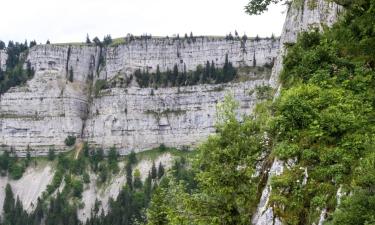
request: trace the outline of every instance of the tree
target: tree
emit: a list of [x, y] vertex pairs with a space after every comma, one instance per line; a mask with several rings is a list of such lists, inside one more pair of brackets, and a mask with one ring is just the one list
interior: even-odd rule
[[109, 34], [107, 35], [103, 38], [103, 44], [106, 46], [110, 45], [112, 42], [111, 34], [110, 36]]
[[136, 164], [138, 160], [137, 159], [136, 155], [134, 151], [130, 151], [132, 152], [129, 154], [128, 162], [132, 165]]
[[14, 195], [11, 187], [10, 184], [7, 184], [5, 190], [5, 198], [3, 208], [5, 214], [9, 213], [14, 209], [15, 205], [14, 206], [15, 202]]
[[161, 81], [161, 74], [160, 69], [158, 64], [157, 66], [155, 78], [155, 81], [156, 85], [160, 85]]
[[126, 183], [128, 187], [129, 185], [129, 188], [132, 188], [133, 186], [132, 168], [132, 165], [128, 162], [126, 165], [125, 169], [126, 171]]
[[48, 153], [48, 160], [53, 161], [55, 158], [55, 150], [53, 148], [49, 148]]
[[118, 170], [118, 163], [117, 165], [118, 157], [118, 153], [115, 147], [114, 146], [110, 148], [108, 155], [108, 160], [109, 166], [112, 171], [117, 172]]
[[10, 166], [11, 162], [10, 155], [9, 157], [9, 153], [10, 152], [6, 151], [1, 154], [3, 155], [0, 155], [0, 170], [4, 171], [3, 172], [8, 170]]
[[86, 44], [91, 44], [91, 41], [88, 34], [87, 33], [86, 40]]
[[165, 172], [165, 170], [163, 165], [160, 161], [158, 168], [157, 175], [158, 179], [161, 179], [163, 176]]
[[74, 136], [68, 135], [68, 136], [65, 140], [65, 144], [68, 146], [73, 146], [74, 145], [76, 141], [76, 137]]
[[268, 6], [271, 4], [275, 4], [283, 1], [285, 0], [250, 0], [250, 1], [245, 7], [245, 12], [251, 15], [259, 15], [268, 10]]
[[47, 40], [46, 43], [47, 45], [50, 44], [50, 40]]
[[6, 46], [4, 42], [0, 40], [0, 50], [6, 49], [5, 48]]
[[142, 184], [140, 171], [137, 168], [134, 173], [134, 180], [133, 185], [135, 189], [141, 189], [143, 184]]
[[37, 45], [37, 43], [34, 39], [33, 41], [30, 41], [29, 47], [32, 48], [32, 47]]
[[156, 179], [157, 177], [157, 170], [155, 164], [155, 162], [153, 161], [151, 169], [151, 179]]

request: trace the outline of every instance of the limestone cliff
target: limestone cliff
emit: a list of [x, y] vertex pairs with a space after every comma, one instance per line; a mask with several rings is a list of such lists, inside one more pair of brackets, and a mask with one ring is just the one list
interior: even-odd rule
[[[35, 71], [35, 76], [23, 86], [14, 87], [0, 97], [0, 144], [7, 149], [14, 148], [19, 155], [24, 155], [26, 148], [32, 148], [35, 155], [43, 155], [51, 146], [57, 150], [65, 150], [64, 139], [69, 135], [74, 135], [83, 140], [88, 140], [91, 144], [108, 148], [114, 145], [123, 153], [133, 150], [139, 150], [155, 147], [162, 143], [172, 146], [193, 145], [214, 131], [215, 104], [222, 99], [226, 92], [234, 92], [236, 99], [242, 103], [241, 113], [249, 113], [256, 100], [255, 95], [249, 95], [249, 91], [256, 86], [267, 82], [266, 77], [253, 77], [251, 81], [218, 85], [200, 85], [178, 88], [140, 89], [131, 84], [128, 88], [119, 87], [103, 90], [97, 98], [91, 91], [95, 80], [129, 76], [137, 69], [147, 69], [152, 73], [158, 64], [162, 73], [176, 64], [189, 70], [194, 70], [197, 65], [204, 65], [208, 61], [214, 61], [216, 65], [223, 65], [226, 55], [235, 67], [250, 66], [262, 66], [272, 64], [278, 52], [279, 39], [270, 39], [226, 40], [222, 38], [201, 37], [193, 40], [158, 38], [134, 40], [117, 46], [102, 48], [93, 46], [76, 44], [44, 45], [35, 46], [28, 51], [27, 60]], [[1, 60], [7, 55], [2, 51]]]
[[6, 65], [7, 55], [5, 50], [0, 50], [0, 69], [4, 71], [6, 69]]
[[226, 53], [235, 67], [242, 66], [264, 65], [273, 61], [277, 54], [279, 43], [279, 39], [269, 39], [227, 40], [223, 38], [197, 37], [192, 40], [188, 39], [157, 38], [136, 40], [130, 41], [126, 44], [106, 49], [105, 60], [105, 67], [100, 72], [100, 78], [105, 78], [109, 79], [119, 74], [131, 74], [137, 69], [147, 69], [151, 72], [155, 72], [158, 65], [161, 71], [165, 71], [173, 68], [176, 63], [179, 67], [181, 72], [186, 65], [186, 70], [193, 70], [199, 65], [204, 65], [208, 61], [212, 61], [218, 66], [224, 65]]

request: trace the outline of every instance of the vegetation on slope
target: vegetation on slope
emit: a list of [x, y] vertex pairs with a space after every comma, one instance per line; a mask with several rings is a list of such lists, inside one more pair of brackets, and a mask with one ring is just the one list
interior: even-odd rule
[[[374, 52], [375, 32], [373, 24], [375, 12], [375, 0], [362, 0], [346, 5], [347, 13], [337, 25], [321, 34], [316, 31], [301, 34], [296, 44], [290, 48], [284, 62], [284, 70], [281, 77], [283, 88], [281, 95], [274, 103], [264, 103], [258, 106], [263, 111], [257, 111], [252, 118], [245, 118], [242, 123], [228, 117], [218, 127], [218, 133], [200, 147], [194, 168], [197, 188], [191, 191], [187, 191], [184, 183], [172, 182], [169, 186], [158, 191], [154, 199], [159, 201], [149, 209], [149, 224], [248, 224], [260, 194], [263, 178], [255, 175], [255, 165], [263, 156], [260, 152], [267, 152], [268, 146], [272, 149], [268, 156], [268, 162], [274, 157], [294, 161], [294, 166], [285, 169], [283, 174], [272, 180], [272, 194], [269, 204], [285, 224], [309, 224], [316, 223], [322, 210], [326, 209], [328, 213], [327, 224], [374, 224], [375, 174], [375, 156], [374, 152], [375, 140], [375, 110], [375, 82], [374, 78], [375, 58]], [[344, 194], [338, 206], [337, 192], [340, 187]], [[266, 117], [268, 111], [272, 116]], [[258, 143], [268, 143], [263, 146]]]
[[[47, 186], [47, 190], [43, 193], [42, 197], [38, 199], [35, 209], [32, 213], [27, 213], [23, 208], [21, 201], [15, 198], [10, 185], [7, 185], [5, 192], [4, 213], [0, 223], [6, 225], [10, 224], [14, 225], [35, 224], [70, 224], [68, 225], [95, 224], [99, 225], [104, 224], [133, 224], [146, 223], [146, 218], [145, 210], [148, 206], [153, 193], [159, 184], [163, 179], [166, 172], [163, 164], [153, 164], [146, 179], [142, 182], [140, 171], [137, 170], [133, 171], [137, 163], [143, 160], [154, 160], [159, 156], [166, 153], [178, 156], [176, 161], [172, 167], [173, 173], [175, 178], [185, 177], [184, 173], [187, 162], [186, 159], [190, 154], [190, 152], [168, 148], [162, 145], [159, 148], [136, 154], [132, 151], [127, 157], [119, 157], [115, 148], [111, 148], [105, 158], [103, 149], [94, 149], [85, 144], [80, 154], [77, 158], [75, 152], [62, 153], [56, 157], [52, 148], [49, 152], [48, 159], [52, 161], [56, 165], [54, 177], [51, 183]], [[82, 202], [82, 192], [87, 188], [89, 183], [94, 181], [90, 179], [89, 173], [97, 174], [96, 185], [99, 189], [104, 186], [109, 185], [113, 176], [119, 176], [124, 173], [126, 180], [117, 198], [109, 200], [109, 204], [108, 213], [105, 214], [101, 207], [101, 202], [96, 200], [89, 219], [84, 222], [79, 221], [78, 216], [78, 210], [84, 206], [85, 202]], [[125, 164], [124, 168], [119, 166], [119, 161]], [[9, 157], [12, 161], [15, 158]]]
[[[6, 92], [12, 87], [25, 83], [26, 81], [34, 76], [34, 71], [31, 67], [30, 63], [26, 61], [26, 69], [23, 68], [25, 61], [25, 57], [27, 56], [28, 46], [27, 42], [21, 43], [9, 41], [9, 43], [6, 49], [6, 52], [8, 56], [6, 63], [6, 69], [4, 72], [0, 67], [0, 95]], [[31, 42], [30, 45], [31, 46], [35, 45], [35, 42]]]

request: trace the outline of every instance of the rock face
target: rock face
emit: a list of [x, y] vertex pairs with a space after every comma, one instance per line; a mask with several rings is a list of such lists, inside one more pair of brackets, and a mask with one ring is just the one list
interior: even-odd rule
[[[44, 154], [49, 147], [54, 147], [58, 150], [64, 148], [64, 139], [69, 135], [81, 136], [85, 116], [88, 108], [88, 78], [92, 72], [99, 54], [97, 47], [80, 47], [62, 46], [45, 45], [33, 47], [30, 52], [27, 58], [36, 72], [33, 79], [27, 82], [25, 86], [14, 87], [0, 97], [0, 143], [8, 147], [14, 147], [19, 154], [23, 155], [23, 151], [29, 147], [36, 150], [35, 155]], [[73, 71], [73, 82], [66, 80], [71, 71]]]
[[285, 22], [283, 27], [282, 34], [280, 38], [280, 51], [275, 62], [270, 80], [270, 84], [273, 88], [278, 86], [278, 80], [280, 73], [282, 69], [282, 62], [283, 58], [286, 53], [286, 44], [291, 43], [295, 43], [297, 40], [298, 34], [304, 31], [315, 29], [322, 30], [324, 26], [331, 26], [337, 21], [338, 17], [342, 10], [342, 7], [332, 2], [325, 0], [305, 0], [297, 2], [301, 2], [300, 5], [294, 2], [289, 6]]
[[257, 85], [264, 85], [268, 80], [258, 80], [239, 83], [216, 85], [203, 85], [187, 87], [173, 88], [166, 88], [154, 90], [150, 88], [141, 89], [133, 87], [125, 89], [113, 88], [103, 93], [101, 97], [95, 98], [92, 103], [90, 114], [86, 123], [86, 127], [84, 131], [84, 135], [91, 145], [96, 145], [108, 148], [114, 145], [125, 154], [130, 150], [139, 151], [152, 148], [164, 144], [168, 146], [179, 147], [186, 145], [193, 145], [204, 139], [216, 129], [213, 126], [216, 116], [216, 104], [224, 99], [225, 93], [232, 93], [236, 99], [240, 102], [240, 108], [239, 113], [244, 114], [248, 114], [253, 107], [256, 101], [255, 93], [250, 92]]
[[156, 38], [131, 41], [127, 44], [107, 49], [105, 67], [100, 73], [101, 79], [105, 78], [109, 79], [119, 74], [131, 74], [137, 69], [147, 69], [151, 72], [155, 72], [158, 65], [161, 71], [165, 71], [168, 69], [173, 69], [174, 65], [178, 66], [182, 72], [185, 66], [187, 70], [195, 70], [198, 65], [205, 65], [206, 61], [213, 62], [220, 67], [224, 64], [226, 55], [228, 55], [229, 59], [235, 67], [242, 66], [264, 65], [272, 63], [277, 53], [279, 44], [279, 39], [250, 39], [245, 41], [237, 40], [226, 40], [222, 38], [198, 37], [193, 40], [189, 39], [176, 39]]
[[0, 50], [0, 69], [4, 71], [5, 71], [6, 67], [7, 56], [6, 51], [7, 50]]
[[[217, 66], [223, 64], [227, 54], [229, 60], [235, 66], [262, 66], [273, 63], [278, 51], [279, 39], [251, 39], [244, 41], [239, 39], [228, 41], [222, 38], [214, 38], [202, 37], [193, 41], [161, 38], [137, 40], [114, 47], [102, 48], [84, 45], [39, 45], [30, 49], [27, 58], [36, 73], [34, 77], [23, 86], [14, 87], [0, 97], [0, 145], [6, 149], [14, 148], [19, 155], [24, 155], [26, 149], [33, 149], [36, 156], [46, 154], [48, 149], [65, 150], [64, 139], [70, 134], [96, 145], [108, 148], [114, 145], [123, 153], [133, 150], [140, 150], [155, 147], [162, 143], [172, 146], [178, 146], [194, 144], [214, 131], [215, 104], [222, 99], [226, 92], [234, 92], [235, 96], [241, 103], [241, 113], [249, 113], [256, 100], [255, 95], [249, 95], [249, 90], [268, 81], [263, 78], [258, 78], [254, 81], [216, 85], [201, 85], [177, 88], [141, 89], [132, 85], [127, 88], [112, 88], [102, 91], [98, 97], [93, 96], [91, 89], [97, 79], [111, 79], [115, 77], [125, 77], [131, 74], [137, 69], [147, 69], [153, 73], [158, 64], [162, 73], [176, 64], [189, 70], [194, 70], [198, 64], [204, 65], [208, 61], [214, 61]], [[0, 59], [6, 58], [6, 54], [1, 52]]]

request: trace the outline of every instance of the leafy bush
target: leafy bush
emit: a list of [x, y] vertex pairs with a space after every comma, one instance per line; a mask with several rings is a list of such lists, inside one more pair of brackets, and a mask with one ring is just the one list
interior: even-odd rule
[[76, 141], [76, 137], [74, 136], [70, 136], [70, 135], [64, 140], [66, 141], [64, 141], [67, 146], [73, 146], [74, 145]]
[[97, 79], [99, 80], [96, 80], [94, 87], [94, 92], [95, 96], [98, 96], [100, 91], [104, 89], [108, 88], [108, 82], [105, 80]]

